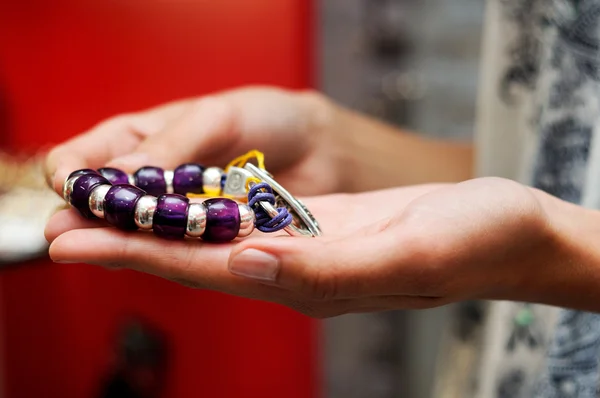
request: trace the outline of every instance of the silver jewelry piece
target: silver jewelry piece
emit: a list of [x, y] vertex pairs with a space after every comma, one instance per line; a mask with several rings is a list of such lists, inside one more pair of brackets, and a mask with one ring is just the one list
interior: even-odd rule
[[255, 227], [255, 214], [253, 210], [246, 204], [242, 204], [238, 204], [240, 216], [240, 228], [238, 233], [238, 237], [242, 238], [250, 235], [253, 231]]
[[[321, 236], [322, 232], [317, 221], [303, 203], [292, 195], [279, 184], [273, 178], [269, 173], [257, 167], [251, 163], [246, 163], [244, 168], [252, 173], [253, 176], [270, 185], [278, 199], [283, 202], [294, 219], [294, 222], [284, 229], [292, 236], [310, 236], [314, 237]], [[278, 215], [278, 211], [274, 206], [267, 202], [258, 202], [271, 217]]]
[[217, 167], [210, 167], [205, 169], [203, 173], [203, 187], [205, 192], [208, 193], [217, 191], [221, 192], [221, 179], [224, 172], [221, 168]]
[[79, 176], [74, 176], [66, 180], [63, 186], [63, 197], [66, 202], [70, 204], [71, 202], [71, 197], [74, 187], [74, 185], [77, 180], [82, 175], [77, 175]]
[[153, 223], [153, 218], [157, 207], [157, 203], [158, 199], [151, 195], [143, 195], [137, 202], [135, 207], [134, 220], [139, 229], [148, 230], [152, 229]]
[[226, 179], [225, 184], [223, 190], [223, 194], [238, 199], [246, 198], [248, 193], [246, 187], [246, 183], [247, 179], [253, 177], [252, 173], [245, 169], [237, 167], [230, 167], [228, 170]]
[[188, 210], [188, 214], [186, 231], [186, 235], [196, 238], [201, 237], [204, 232], [206, 228], [207, 214], [207, 210], [204, 204], [200, 203], [190, 203]]
[[135, 179], [134, 175], [130, 174], [128, 174], [128, 179], [129, 185], [135, 185], [133, 186], [137, 185], [135, 183]]
[[170, 170], [165, 170], [164, 173], [164, 177], [166, 184], [166, 193], [170, 194], [174, 193], [173, 181], [174, 177], [174, 171]]
[[107, 193], [110, 189], [112, 185], [104, 184], [93, 189], [88, 199], [89, 208], [94, 215], [99, 218], [104, 218], [104, 200]]

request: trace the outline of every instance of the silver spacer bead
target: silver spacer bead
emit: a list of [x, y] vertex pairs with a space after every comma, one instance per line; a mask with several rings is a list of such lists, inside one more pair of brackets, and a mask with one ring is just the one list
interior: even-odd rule
[[135, 186], [135, 179], [134, 175], [130, 174], [128, 174], [128, 179], [129, 185], [131, 185]]
[[166, 184], [166, 193], [170, 194], [174, 193], [173, 181], [174, 177], [174, 171], [170, 170], [165, 170], [164, 173], [164, 177]]
[[188, 210], [188, 214], [186, 232], [187, 236], [196, 238], [201, 237], [204, 232], [206, 228], [207, 214], [207, 210], [204, 204], [200, 203], [190, 203]]
[[107, 193], [110, 189], [112, 185], [104, 184], [95, 188], [91, 193], [88, 199], [89, 208], [94, 215], [99, 218], [104, 218], [104, 200]]
[[74, 176], [66, 180], [63, 186], [63, 197], [66, 202], [70, 204], [71, 202], [71, 195], [73, 191], [74, 187], [74, 185], [77, 180], [82, 175], [77, 175], [79, 176]]
[[135, 209], [134, 218], [135, 223], [139, 228], [144, 230], [148, 230], [152, 229], [153, 223], [153, 219], [157, 204], [158, 199], [151, 195], [144, 195], [137, 201]]
[[241, 238], [249, 236], [254, 230], [255, 226], [255, 214], [251, 207], [246, 204], [238, 204], [239, 211], [240, 215], [240, 228], [238, 233], [238, 237], [242, 237]]
[[221, 179], [224, 172], [221, 168], [217, 167], [210, 167], [205, 169], [203, 173], [203, 187], [205, 192], [211, 194], [209, 193], [220, 192], [221, 190]]

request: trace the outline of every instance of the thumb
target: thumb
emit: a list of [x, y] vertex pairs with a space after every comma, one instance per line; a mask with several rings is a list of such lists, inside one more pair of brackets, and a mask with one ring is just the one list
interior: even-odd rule
[[236, 118], [233, 105], [225, 98], [217, 96], [210, 96], [197, 100], [177, 119], [158, 133], [149, 136], [137, 146], [133, 152], [110, 161], [107, 166], [118, 168], [131, 172], [143, 166], [154, 165], [172, 169], [182, 163], [195, 161], [199, 158], [209, 159], [229, 147], [236, 139], [238, 133], [234, 127]]
[[379, 236], [360, 237], [329, 240], [322, 238], [297, 238], [255, 239], [244, 242], [235, 247], [229, 258], [229, 270], [232, 274], [289, 290], [313, 300], [327, 300], [353, 298], [390, 294], [401, 294], [404, 289], [401, 283], [393, 282], [394, 272], [404, 260], [392, 240]]

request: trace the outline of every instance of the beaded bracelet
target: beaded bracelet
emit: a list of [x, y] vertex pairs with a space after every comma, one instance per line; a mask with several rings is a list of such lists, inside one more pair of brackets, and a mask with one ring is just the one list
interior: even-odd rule
[[[255, 228], [266, 233], [284, 230], [293, 236], [321, 236], [319, 224], [306, 207], [273, 179], [264, 166], [264, 155], [256, 150], [250, 152], [233, 160], [224, 170], [217, 167], [207, 167], [193, 163], [184, 164], [171, 171], [156, 167], [142, 167], [131, 176], [116, 168], [86, 169], [74, 171], [67, 178], [63, 187], [63, 196], [66, 202], [79, 211], [85, 218], [103, 218], [111, 225], [123, 230], [152, 230], [156, 236], [168, 239], [181, 239], [186, 236], [210, 242], [228, 242], [238, 237], [242, 238], [251, 234]], [[253, 158], [257, 160], [257, 167], [248, 161]], [[204, 199], [200, 202], [190, 201], [190, 199]]]

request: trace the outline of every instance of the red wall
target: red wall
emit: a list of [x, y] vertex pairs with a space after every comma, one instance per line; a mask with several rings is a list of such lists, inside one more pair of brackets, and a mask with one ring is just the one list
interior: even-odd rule
[[[311, 85], [311, 2], [306, 0], [181, 0], [177, 1], [143, 0], [0, 0], [0, 88], [4, 88], [9, 113], [9, 135], [0, 140], [19, 150], [32, 151], [67, 138], [112, 115], [157, 104], [161, 102], [245, 84], [260, 83], [299, 88]], [[8, 398], [57, 397], [92, 397], [110, 364], [112, 336], [125, 315], [140, 315], [158, 325], [170, 339], [174, 354], [167, 385], [167, 397], [313, 397], [317, 388], [314, 325], [310, 320], [277, 306], [243, 300], [214, 293], [190, 290], [154, 277], [131, 272], [111, 272], [85, 265], [53, 265], [46, 260], [0, 273], [5, 387]]]

